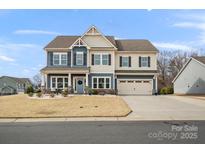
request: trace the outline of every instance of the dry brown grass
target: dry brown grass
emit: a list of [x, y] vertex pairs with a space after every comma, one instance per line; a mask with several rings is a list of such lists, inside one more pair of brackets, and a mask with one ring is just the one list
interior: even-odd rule
[[0, 118], [25, 117], [29, 118], [52, 117], [114, 117], [125, 116], [131, 112], [131, 110], [121, 97], [117, 96], [109, 97], [111, 96], [70, 96], [65, 98], [57, 99], [33, 99], [28, 97], [27, 95], [21, 94], [22, 95], [4, 96], [0, 96]]

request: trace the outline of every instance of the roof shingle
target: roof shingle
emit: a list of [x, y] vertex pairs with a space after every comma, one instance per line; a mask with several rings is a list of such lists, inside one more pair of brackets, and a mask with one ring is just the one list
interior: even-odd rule
[[[146, 40], [116, 40], [115, 41], [114, 36], [105, 36], [114, 46], [118, 48], [118, 51], [158, 51], [152, 44], [150, 41]], [[58, 36], [48, 44], [45, 48], [69, 48], [80, 36]]]
[[192, 57], [195, 59], [204, 64], [205, 64], [205, 56], [199, 56], [201, 57], [197, 56], [199, 57]]

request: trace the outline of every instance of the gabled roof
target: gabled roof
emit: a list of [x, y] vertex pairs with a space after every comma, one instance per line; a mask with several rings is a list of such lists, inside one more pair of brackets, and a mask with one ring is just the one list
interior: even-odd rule
[[202, 63], [205, 64], [205, 56], [202, 56], [198, 57], [193, 57], [193, 58]]
[[31, 84], [31, 82], [29, 78], [20, 78], [8, 76], [4, 76], [0, 77], [1, 78], [8, 78], [15, 81], [15, 82], [23, 84], [21, 83], [27, 83]]
[[[154, 47], [150, 41], [146, 40], [139, 40], [141, 39], [133, 40], [116, 40], [115, 41], [114, 36], [105, 36], [118, 50], [119, 51], [158, 51], [157, 48]], [[76, 40], [80, 38], [80, 36], [58, 36], [48, 44], [45, 48], [69, 48]]]
[[[69, 48], [77, 39], [81, 37], [82, 36], [58, 36], [53, 40], [46, 46], [45, 45], [45, 49], [48, 48]], [[116, 44], [115, 41], [114, 36], [104, 36], [113, 44], [116, 48]]]
[[190, 62], [192, 60], [194, 60], [201, 64], [205, 66], [205, 56], [198, 56], [196, 57], [191, 57], [185, 64], [176, 76], [173, 80], [172, 82], [173, 84], [176, 80], [187, 66]]
[[107, 36], [103, 35], [93, 24], [82, 36], [75, 36], [77, 35], [71, 36], [58, 36], [45, 47], [44, 49], [53, 49], [51, 48], [60, 49], [69, 49], [69, 47], [73, 45], [78, 39], [82, 39], [83, 37], [87, 35], [90, 36], [96, 36], [100, 35], [101, 36], [116, 50], [116, 49], [119, 51], [151, 51], [158, 52], [158, 50], [150, 41], [142, 39], [137, 39], [139, 40], [134, 39], [130, 40], [130, 39], [119, 40], [115, 40], [114, 36]]
[[146, 40], [136, 40], [138, 39], [129, 40], [125, 39], [127, 40], [116, 40], [117, 47], [119, 51], [158, 51], [152, 44], [150, 41]]

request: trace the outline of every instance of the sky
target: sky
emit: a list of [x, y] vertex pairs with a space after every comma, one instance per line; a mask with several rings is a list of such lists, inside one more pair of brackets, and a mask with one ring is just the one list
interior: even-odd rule
[[31, 78], [36, 74], [40, 72], [38, 71], [46, 65], [46, 54], [43, 48], [53, 39], [58, 35], [82, 35], [91, 25], [95, 25], [104, 35], [112, 35], [116, 37], [116, 39], [148, 39], [160, 50], [171, 50], [169, 51], [179, 50], [189, 52], [198, 52], [202, 55], [205, 55], [205, 10], [0, 10], [0, 76], [5, 75], [19, 77], [27, 77]]

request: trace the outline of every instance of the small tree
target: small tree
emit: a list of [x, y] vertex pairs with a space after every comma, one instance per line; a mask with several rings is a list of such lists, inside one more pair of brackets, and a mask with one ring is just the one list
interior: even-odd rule
[[31, 85], [29, 85], [26, 90], [26, 92], [27, 94], [35, 92], [34, 91], [33, 86]]
[[42, 81], [40, 73], [36, 74], [33, 78], [33, 80], [36, 87], [37, 85], [37, 88], [41, 87], [41, 83]]

